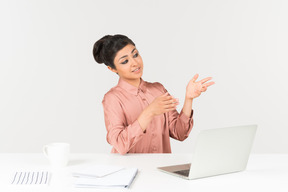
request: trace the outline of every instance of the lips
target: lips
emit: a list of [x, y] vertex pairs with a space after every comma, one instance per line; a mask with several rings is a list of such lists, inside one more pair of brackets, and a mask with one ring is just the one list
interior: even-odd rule
[[140, 67], [137, 68], [133, 70], [132, 71], [132, 72], [136, 72], [140, 70]]

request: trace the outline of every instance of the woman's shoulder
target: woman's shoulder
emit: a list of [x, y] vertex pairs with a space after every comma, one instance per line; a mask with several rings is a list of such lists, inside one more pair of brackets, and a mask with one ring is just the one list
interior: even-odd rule
[[119, 87], [115, 86], [111, 88], [108, 92], [104, 94], [103, 101], [106, 100], [118, 100], [118, 96], [120, 92], [119, 91]]

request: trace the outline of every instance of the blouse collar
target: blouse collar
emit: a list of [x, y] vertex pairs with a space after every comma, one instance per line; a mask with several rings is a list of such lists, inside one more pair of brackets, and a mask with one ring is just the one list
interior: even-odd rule
[[146, 82], [141, 78], [140, 81], [139, 87], [136, 87], [130, 84], [121, 78], [119, 78], [118, 85], [120, 87], [128, 92], [137, 96], [140, 90], [145, 93], [147, 88]]

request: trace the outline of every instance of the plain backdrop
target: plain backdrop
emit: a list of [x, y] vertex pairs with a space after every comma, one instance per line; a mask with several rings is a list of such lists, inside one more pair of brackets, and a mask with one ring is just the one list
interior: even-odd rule
[[287, 103], [288, 91], [287, 87], [288, 77], [288, 0], [200, 0], [175, 1], [161, 0], [142, 1], [128, 0], [84, 0], [51, 0], [47, 1], [29, 0], [0, 0], [0, 6], [0, 139], [0, 152], [41, 152], [43, 145], [52, 142], [70, 142], [72, 152], [110, 153], [111, 147], [107, 142], [102, 103], [103, 95], [118, 82], [118, 77], [107, 69], [105, 65], [100, 65], [95, 62], [92, 55], [93, 44], [104, 35], [125, 34], [135, 42], [144, 62], [144, 72], [143, 79], [150, 82], [161, 82], [172, 95], [180, 100], [179, 113], [183, 105], [186, 85], [197, 72], [200, 79], [211, 76], [216, 83], [198, 98], [194, 100], [194, 127], [189, 138], [182, 142], [171, 139], [172, 153], [186, 153], [190, 152], [199, 131], [203, 129], [252, 124], [259, 124], [252, 153], [288, 153], [288, 142]]

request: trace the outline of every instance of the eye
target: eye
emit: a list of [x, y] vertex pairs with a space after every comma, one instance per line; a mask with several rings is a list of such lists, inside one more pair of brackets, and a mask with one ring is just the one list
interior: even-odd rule
[[134, 58], [138, 57], [139, 54], [137, 53], [133, 55], [133, 59]]
[[124, 60], [126, 61], [121, 62], [121, 64], [125, 64], [128, 63], [128, 60]]

